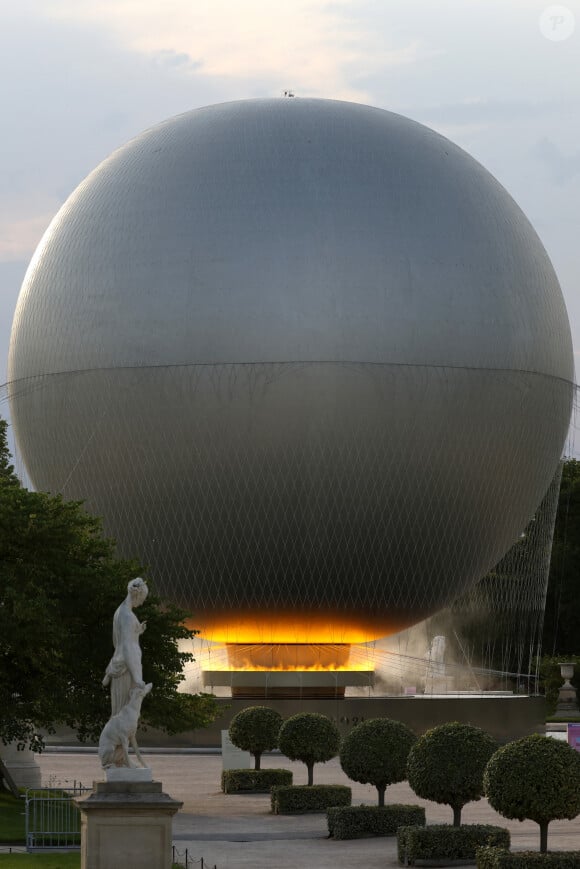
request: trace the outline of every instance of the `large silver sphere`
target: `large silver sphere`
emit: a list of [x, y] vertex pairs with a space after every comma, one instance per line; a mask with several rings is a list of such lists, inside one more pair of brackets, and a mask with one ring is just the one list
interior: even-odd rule
[[559, 285], [545, 250], [525, 216], [498, 182], [466, 153], [429, 129], [400, 116], [364, 106], [327, 100], [278, 99], [237, 102], [195, 110], [149, 130], [113, 154], [79, 186], [52, 222], [30, 265], [19, 300], [10, 349], [11, 410], [17, 441], [35, 486], [86, 499], [88, 509], [101, 515], [123, 554], [143, 559], [158, 590], [186, 606], [209, 638], [241, 642], [346, 642], [368, 639], [414, 624], [454, 599], [496, 563], [525, 526], [554, 475], [566, 435], [571, 406], [573, 373], [570, 331]]

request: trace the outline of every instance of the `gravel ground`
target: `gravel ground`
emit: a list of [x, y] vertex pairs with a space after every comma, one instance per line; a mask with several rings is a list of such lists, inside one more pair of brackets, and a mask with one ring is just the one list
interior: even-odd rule
[[[179, 853], [184, 855], [187, 848], [190, 860], [204, 858], [205, 869], [250, 869], [376, 869], [397, 865], [395, 839], [384, 838], [343, 841], [328, 840], [325, 815], [277, 816], [270, 814], [269, 796], [265, 795], [225, 795], [220, 791], [221, 758], [220, 754], [149, 754], [142, 748], [156, 780], [162, 781], [164, 791], [184, 803], [183, 808], [174, 818], [174, 842]], [[103, 778], [96, 753], [66, 753], [46, 752], [39, 757], [44, 785], [76, 781], [88, 785]], [[485, 799], [465, 807], [462, 820], [467, 823], [490, 823], [510, 828], [513, 850], [539, 849], [539, 829], [533, 822], [506, 821], [491, 808]], [[417, 798], [405, 782], [387, 788], [386, 801], [393, 803], [412, 803], [426, 806], [427, 823], [451, 823], [452, 815], [450, 808]], [[372, 787], [349, 782], [336, 760], [315, 766], [315, 783], [348, 783], [353, 789], [353, 804], [376, 802], [376, 792]], [[549, 847], [553, 850], [580, 850], [580, 817], [572, 821], [555, 821], [549, 827]], [[269, 755], [262, 758], [262, 768], [286, 767], [293, 771], [295, 784], [306, 784], [306, 767], [278, 755]]]

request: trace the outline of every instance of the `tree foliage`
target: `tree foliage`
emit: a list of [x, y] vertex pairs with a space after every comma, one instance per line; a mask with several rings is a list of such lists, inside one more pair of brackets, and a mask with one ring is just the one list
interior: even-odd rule
[[232, 743], [242, 750], [248, 751], [255, 757], [255, 769], [260, 770], [260, 760], [262, 752], [277, 749], [279, 732], [282, 724], [282, 716], [276, 710], [262, 706], [253, 706], [242, 710], [233, 717], [229, 729], [229, 735]]
[[450, 805], [454, 814], [454, 826], [460, 826], [462, 808], [466, 803], [480, 799], [483, 794], [483, 776], [487, 763], [498, 747], [496, 740], [489, 734], [477, 727], [457, 722], [451, 722], [432, 728], [420, 736], [410, 751], [407, 764], [408, 783], [418, 796], [438, 803]]
[[[6, 440], [6, 423], [0, 421], [0, 574], [2, 578], [0, 608], [0, 739], [5, 743], [16, 740], [38, 750], [42, 745], [37, 729], [51, 730], [60, 723], [76, 728], [80, 739], [96, 738], [110, 714], [110, 698], [101, 681], [112, 652], [112, 616], [126, 595], [127, 581], [143, 572], [138, 562], [115, 558], [113, 541], [102, 536], [100, 520], [86, 514], [80, 502], [68, 502], [58, 495], [32, 492], [21, 486], [11, 467]], [[217, 703], [211, 695], [190, 695], [178, 692], [183, 666], [192, 656], [179, 650], [178, 641], [194, 636], [183, 624], [186, 613], [151, 594], [139, 612], [140, 620], [147, 620], [147, 629], [141, 638], [144, 680], [153, 682], [154, 689], [143, 706], [141, 723], [173, 732], [206, 726], [217, 715]]]
[[8, 425], [5, 420], [0, 419], [0, 485], [4, 487], [12, 487], [16, 488], [20, 487], [20, 483], [16, 475], [12, 464], [10, 455], [7, 444], [7, 433]]
[[546, 698], [546, 715], [551, 716], [556, 713], [559, 691], [564, 682], [561, 672], [560, 663], [566, 662], [574, 664], [574, 675], [569, 681], [576, 690], [576, 699], [580, 705], [580, 655], [566, 655], [551, 656], [545, 655], [539, 661], [539, 685]]
[[554, 534], [544, 623], [543, 648], [546, 653], [553, 655], [568, 655], [580, 652], [578, 638], [580, 622], [580, 596], [578, 592], [578, 577], [580, 573], [580, 461], [573, 459], [564, 462]]
[[554, 819], [574, 819], [580, 812], [580, 755], [566, 743], [547, 737], [534, 734], [508, 744], [497, 751], [489, 761], [484, 776], [484, 789], [492, 807], [506, 818], [521, 820], [531, 819], [540, 825], [540, 850], [546, 853], [547, 847], [548, 824]]
[[386, 718], [378, 718], [361, 722], [354, 727], [343, 740], [340, 751], [340, 762], [343, 770], [349, 778], [355, 781], [374, 785], [378, 789], [378, 806], [383, 806], [386, 787], [391, 784], [402, 781], [406, 778], [406, 768], [408, 754], [416, 739], [416, 735], [404, 723]]
[[313, 785], [313, 768], [316, 763], [329, 761], [338, 754], [340, 742], [340, 735], [336, 725], [329, 717], [318, 713], [299, 713], [283, 721], [279, 736], [279, 747], [282, 753], [291, 760], [297, 760], [305, 763], [308, 771], [308, 785]]

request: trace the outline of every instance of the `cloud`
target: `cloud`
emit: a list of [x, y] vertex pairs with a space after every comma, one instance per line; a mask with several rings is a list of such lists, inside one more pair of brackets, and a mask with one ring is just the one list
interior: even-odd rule
[[538, 141], [532, 149], [532, 154], [538, 159], [545, 164], [549, 171], [550, 176], [554, 184], [559, 186], [567, 183], [580, 175], [580, 149], [572, 154], [565, 154], [551, 139], [544, 137]]
[[580, 108], [580, 100], [536, 99], [492, 99], [480, 96], [464, 99], [454, 103], [438, 104], [417, 108], [421, 115], [433, 122], [461, 125], [488, 124], [492, 123], [513, 124], [532, 119], [546, 121], [548, 117], [565, 112], [578, 112]]
[[258, 79], [270, 85], [274, 93], [289, 86], [303, 96], [322, 95], [329, 97], [368, 101], [370, 95], [355, 82], [379, 70], [415, 63], [432, 54], [422, 41], [415, 38], [406, 40], [404, 44], [390, 45], [384, 33], [378, 38], [358, 14], [365, 5], [364, 0], [293, 0], [289, 2], [273, 2], [269, 0], [197, 0], [187, 0], [99, 0], [52, 0], [45, 8], [50, 16], [88, 22], [106, 28], [127, 48], [158, 58], [160, 62], [177, 63], [201, 76], [230, 79]]
[[196, 78], [182, 74], [183, 59], [170, 54], [154, 59], [120, 48], [110, 36], [79, 22], [49, 20], [37, 14], [32, 15], [23, 0], [25, 10], [13, 8], [0, 29], [0, 80], [6, 84], [3, 93], [3, 125], [0, 149], [3, 171], [0, 175], [0, 261], [9, 262], [30, 257], [48, 224], [65, 200], [86, 175], [116, 148], [146, 128], [197, 105], [220, 101], [225, 95], [210, 81], [202, 88]]
[[61, 200], [55, 195], [49, 193], [38, 185], [26, 186], [20, 183], [11, 188], [4, 180], [0, 185], [0, 263], [13, 263], [27, 260], [38, 244], [41, 238], [61, 204]]
[[2, 388], [6, 380], [7, 356], [13, 315], [20, 287], [22, 283], [26, 269], [26, 262], [11, 261], [4, 263], [0, 262], [0, 402], [0, 416], [6, 417], [7, 408], [5, 404], [6, 396], [6, 390]]
[[11, 218], [0, 214], [0, 262], [7, 262], [20, 261], [30, 256], [31, 251], [35, 249], [54, 214], [55, 209], [48, 212], [33, 215], [19, 219]]

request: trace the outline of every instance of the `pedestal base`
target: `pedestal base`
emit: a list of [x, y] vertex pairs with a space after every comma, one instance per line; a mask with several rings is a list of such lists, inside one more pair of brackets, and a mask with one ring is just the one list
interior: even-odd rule
[[81, 869], [171, 869], [172, 829], [172, 817], [183, 804], [162, 792], [161, 782], [120, 782], [95, 782], [93, 793], [87, 798], [75, 801], [81, 812]]
[[127, 782], [132, 783], [151, 782], [153, 781], [151, 769], [147, 767], [136, 767], [132, 768], [122, 767], [113, 767], [106, 770], [106, 782]]
[[13, 742], [5, 746], [2, 744], [2, 758], [9, 774], [11, 776], [17, 787], [32, 788], [41, 788], [41, 771], [33, 753], [27, 748], [18, 751], [17, 743]]

